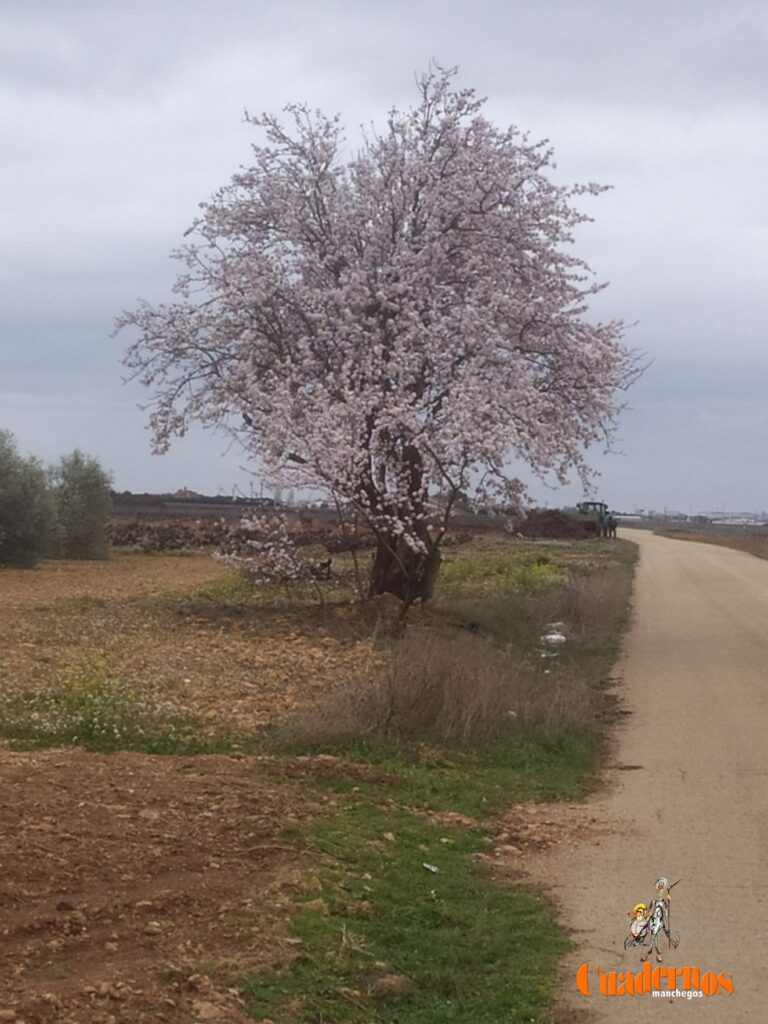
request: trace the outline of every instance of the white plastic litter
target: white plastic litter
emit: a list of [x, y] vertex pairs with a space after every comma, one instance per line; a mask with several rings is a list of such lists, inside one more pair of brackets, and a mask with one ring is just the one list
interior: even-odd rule
[[553, 645], [559, 645], [564, 644], [567, 640], [565, 633], [558, 631], [547, 631], [540, 637], [541, 641]]
[[544, 625], [544, 631], [540, 637], [541, 642], [549, 646], [561, 646], [567, 642], [567, 636], [565, 623], [560, 622], [555, 622]]

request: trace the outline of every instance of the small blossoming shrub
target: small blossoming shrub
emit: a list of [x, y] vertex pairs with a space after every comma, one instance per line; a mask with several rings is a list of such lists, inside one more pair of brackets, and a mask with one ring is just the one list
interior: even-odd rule
[[214, 556], [217, 560], [239, 572], [252, 586], [289, 585], [304, 582], [310, 582], [317, 586], [318, 581], [330, 579], [331, 558], [321, 561], [309, 557], [305, 549], [298, 546], [296, 539], [289, 531], [286, 517], [282, 515], [244, 518], [238, 526], [230, 530], [224, 549]]

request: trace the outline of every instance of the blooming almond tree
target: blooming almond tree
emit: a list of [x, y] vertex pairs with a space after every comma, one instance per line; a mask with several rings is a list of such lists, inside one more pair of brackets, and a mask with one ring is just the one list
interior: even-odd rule
[[522, 458], [540, 475], [588, 474], [584, 449], [610, 434], [619, 408], [614, 396], [637, 376], [636, 360], [622, 342], [622, 323], [590, 323], [586, 318], [588, 297], [599, 290], [586, 264], [568, 251], [574, 227], [588, 218], [574, 208], [573, 199], [600, 186], [558, 187], [548, 179], [552, 152], [513, 127], [502, 131], [487, 120], [473, 90], [454, 88], [454, 72], [436, 68], [420, 80], [420, 104], [408, 112], [391, 111], [384, 132], [366, 137], [357, 155], [346, 155], [340, 123], [304, 106], [287, 107], [289, 126], [269, 115], [246, 119], [265, 133], [265, 144], [254, 146], [252, 163], [203, 205], [189, 242], [176, 254], [187, 267], [176, 284], [177, 301], [156, 307], [144, 304], [117, 320], [139, 330], [125, 362], [154, 393], [151, 417], [156, 450], [161, 451], [194, 420], [235, 433], [261, 469], [287, 485], [323, 489], [366, 519], [377, 539], [369, 592], [395, 594], [408, 604], [431, 595], [440, 559], [440, 545], [458, 492], [518, 498], [523, 488], [505, 472], [511, 457]]

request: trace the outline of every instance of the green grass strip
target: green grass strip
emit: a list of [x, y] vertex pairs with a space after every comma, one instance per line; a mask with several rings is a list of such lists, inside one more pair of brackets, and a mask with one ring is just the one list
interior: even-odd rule
[[296, 963], [283, 971], [271, 972], [241, 982], [249, 1012], [257, 1019], [268, 1018], [278, 1024], [375, 1024], [511, 1024], [548, 1021], [555, 965], [568, 949], [568, 942], [545, 899], [533, 889], [495, 882], [488, 867], [473, 856], [489, 849], [482, 829], [454, 829], [430, 823], [413, 814], [359, 801], [342, 808], [333, 818], [312, 822], [300, 836], [309, 847], [323, 854], [322, 899], [309, 893], [292, 918], [292, 931], [302, 942]]
[[[301, 748], [301, 754], [332, 755], [341, 759], [337, 764], [324, 764], [322, 773], [313, 777], [311, 763], [307, 768], [307, 775], [315, 785], [339, 793], [357, 793], [377, 799], [395, 800], [399, 806], [451, 811], [483, 819], [519, 801], [582, 800], [591, 790], [601, 749], [602, 733], [597, 729], [551, 735], [533, 729], [512, 727], [498, 738], [483, 745], [444, 746], [385, 739], [352, 740]], [[368, 766], [377, 770], [370, 779], [346, 770], [345, 763]], [[281, 763], [279, 759], [265, 770], [281, 775]], [[289, 756], [284, 763], [290, 765], [294, 763]]]

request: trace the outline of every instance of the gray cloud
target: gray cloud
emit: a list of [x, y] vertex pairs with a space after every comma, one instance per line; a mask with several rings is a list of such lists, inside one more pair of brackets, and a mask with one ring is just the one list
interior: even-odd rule
[[[153, 302], [167, 297], [175, 270], [168, 258], [203, 200], [249, 158], [250, 130], [242, 124], [242, 109], [274, 110], [297, 98], [343, 114], [353, 146], [359, 124], [380, 121], [390, 105], [413, 102], [413, 78], [433, 57], [461, 67], [461, 80], [489, 97], [488, 114], [552, 140], [562, 182], [595, 180], [612, 184], [614, 190], [584, 205], [596, 220], [578, 232], [577, 250], [611, 286], [594, 301], [595, 315], [637, 321], [628, 339], [654, 359], [621, 422], [623, 456], [595, 457], [607, 499], [616, 504], [717, 507], [724, 491], [745, 508], [768, 506], [762, 438], [765, 433], [768, 207], [763, 171], [768, 161], [768, 9], [762, 2], [593, 0], [479, 0], [475, 2], [249, 2], [234, 0], [115, 4], [26, 0], [0, 8], [0, 187], [6, 200], [0, 215], [4, 257], [0, 264], [0, 425], [16, 431], [21, 445], [50, 459], [77, 445], [102, 456], [115, 472], [119, 487], [155, 488], [185, 484], [205, 490], [246, 480], [237, 453], [220, 456], [225, 442], [195, 433], [162, 459], [150, 456], [138, 385], [120, 385], [122, 340], [109, 339], [113, 316], [141, 296]], [[574, 487], [562, 493], [539, 492], [552, 503], [577, 494]]]

